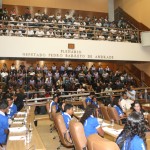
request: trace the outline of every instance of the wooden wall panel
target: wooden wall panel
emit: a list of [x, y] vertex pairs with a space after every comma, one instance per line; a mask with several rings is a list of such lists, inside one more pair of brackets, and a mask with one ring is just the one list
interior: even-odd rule
[[[99, 17], [103, 17], [105, 18], [108, 14], [104, 12], [95, 12], [89, 11], [75, 10], [67, 9], [53, 8], [37, 7], [30, 7], [31, 12], [33, 15], [39, 10], [42, 12], [40, 13], [45, 12], [47, 15], [52, 14], [56, 15], [58, 12], [62, 14], [63, 17], [66, 13], [66, 12], [70, 12], [76, 15], [80, 14], [81, 15], [84, 17], [87, 16], [92, 17], [94, 16]], [[17, 14], [22, 15], [24, 14], [25, 10], [28, 7], [24, 6], [19, 6], [15, 5], [17, 6], [11, 5], [3, 5], [3, 8], [7, 8], [8, 12], [10, 13], [13, 8], [15, 8], [17, 13]]]
[[81, 10], [88, 11], [99, 12], [103, 12], [107, 13], [108, 11], [108, 0], [3, 0], [3, 4], [10, 5], [29, 6], [27, 7], [37, 7], [54, 8], [64, 9]]
[[85, 64], [89, 69], [94, 63], [95, 67], [99, 68], [97, 67], [100, 65], [102, 65], [103, 68], [106, 68], [108, 65], [113, 71], [114, 69], [114, 71], [118, 69], [123, 71], [123, 69], [124, 63], [121, 63], [121, 64], [117, 62], [97, 62], [99, 61], [95, 62], [82, 61], [74, 60], [69, 61], [59, 60], [39, 60], [35, 59], [17, 60], [13, 59], [15, 60], [9, 60], [5, 59], [7, 60], [0, 60], [0, 69], [1, 69], [3, 64], [6, 63], [8, 68], [10, 69], [11, 64], [14, 63], [15, 63], [16, 67], [18, 68], [21, 63], [21, 62], [25, 62], [24, 63], [26, 66], [27, 67], [32, 64], [33, 64], [34, 68], [39, 63], [42, 68], [45, 63], [46, 63], [49, 69], [51, 67], [54, 62], [58, 68], [63, 64], [65, 64], [66, 68], [69, 64], [71, 64], [73, 68], [77, 67], [78, 63], [80, 65]]

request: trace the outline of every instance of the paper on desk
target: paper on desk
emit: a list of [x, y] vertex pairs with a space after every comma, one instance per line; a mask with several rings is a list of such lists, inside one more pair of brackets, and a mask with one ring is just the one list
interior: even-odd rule
[[26, 131], [26, 127], [13, 127], [8, 129], [10, 130], [8, 131], [13, 132], [21, 132]]
[[17, 120], [15, 121], [20, 120], [24, 120], [26, 118], [20, 117], [18, 118], [14, 118], [14, 120]]
[[102, 125], [102, 127], [110, 126], [110, 124], [103, 122]]
[[15, 122], [11, 123], [13, 124], [23, 124], [23, 122], [19, 121]]
[[107, 127], [103, 127], [103, 130], [106, 132], [110, 133], [114, 135], [119, 135], [123, 129], [116, 130], [116, 129], [111, 128]]
[[9, 140], [25, 140], [25, 136], [9, 136]]
[[27, 113], [25, 112], [18, 112], [17, 115], [25, 115]]

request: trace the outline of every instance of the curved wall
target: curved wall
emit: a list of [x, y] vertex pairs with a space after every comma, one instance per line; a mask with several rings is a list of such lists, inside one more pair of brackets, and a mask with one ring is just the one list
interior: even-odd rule
[[142, 23], [146, 26], [150, 28], [150, 21], [149, 17], [150, 11], [150, 0], [127, 0], [129, 1], [125, 0], [116, 0], [115, 3], [115, 8], [120, 7], [127, 13], [132, 17], [138, 21], [138, 22]]
[[3, 4], [10, 5], [16, 5], [25, 6], [38, 7], [55, 8], [65, 9], [80, 10], [88, 11], [99, 12], [106, 12], [107, 14], [108, 10], [108, 0], [60, 0], [62, 1], [58, 0], [3, 0]]

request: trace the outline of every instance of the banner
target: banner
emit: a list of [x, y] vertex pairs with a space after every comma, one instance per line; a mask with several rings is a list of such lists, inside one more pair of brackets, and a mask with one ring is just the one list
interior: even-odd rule
[[47, 38], [25, 37], [18, 37], [4, 36], [0, 36], [0, 56], [1, 58], [5, 57], [16, 58], [43, 58], [66, 59], [70, 59], [91, 60], [112, 60], [133, 61], [150, 61], [150, 47], [142, 47], [140, 43], [118, 42], [102, 41], [86, 40], [64, 39], [58, 38], [60, 39], [54, 38]]

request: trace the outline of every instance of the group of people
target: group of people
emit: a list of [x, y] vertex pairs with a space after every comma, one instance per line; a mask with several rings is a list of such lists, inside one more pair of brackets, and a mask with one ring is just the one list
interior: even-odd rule
[[28, 13], [28, 15], [24, 14], [25, 15], [21, 15], [17, 14], [15, 9], [13, 9], [9, 14], [6, 8], [4, 8], [2, 17], [1, 17], [3, 21], [0, 24], [1, 28], [0, 29], [0, 35], [17, 36], [41, 37], [51, 37], [62, 38], [71, 39], [69, 38], [78, 39], [83, 39], [102, 40], [115, 41], [119, 42], [123, 41], [134, 42], [138, 42], [138, 32], [128, 24], [126, 20], [122, 17], [117, 21], [111, 22], [109, 22], [108, 18], [98, 17], [93, 16], [92, 18], [88, 16], [84, 17], [80, 15], [76, 15], [68, 12], [67, 11], [65, 15], [58, 13], [56, 15], [52, 14], [48, 15], [44, 13], [43, 13], [39, 10], [34, 14]]
[[[121, 132], [116, 140], [116, 142], [121, 150], [146, 150], [146, 139], [145, 135], [148, 130], [150, 129], [147, 125], [147, 123], [144, 118], [143, 112], [144, 112], [141, 105], [138, 100], [131, 100], [131, 104], [127, 99], [125, 104], [124, 100], [125, 101], [126, 94], [124, 94], [123, 97], [124, 99], [121, 100], [123, 106], [125, 105], [129, 106], [132, 104], [131, 110], [132, 110], [130, 114], [126, 116], [126, 120], [124, 123], [124, 127], [122, 132]], [[98, 134], [102, 137], [104, 137], [104, 132], [102, 128], [102, 124], [100, 123], [98, 119], [100, 112], [101, 106], [98, 105], [97, 101], [93, 100], [95, 99], [95, 95], [92, 91], [88, 97], [87, 97], [85, 101], [87, 106], [82, 117], [81, 117], [80, 121], [82, 124], [84, 129], [85, 135], [87, 138], [91, 135], [94, 134]], [[57, 110], [57, 112], [61, 112], [62, 115], [66, 126], [66, 129], [69, 130], [69, 123], [72, 119], [74, 111], [73, 106], [74, 105], [69, 104], [65, 104], [65, 102], [64, 101], [60, 102], [60, 105], [58, 105], [58, 98], [57, 96], [54, 97], [57, 98], [53, 100], [50, 105], [56, 106]], [[112, 106], [117, 110], [116, 105]], [[120, 109], [122, 109], [120, 105]]]
[[[134, 91], [133, 93], [134, 88], [130, 87], [131, 88], [130, 92], [128, 91], [121, 96], [123, 97], [117, 98], [112, 98], [112, 101], [108, 101], [111, 102], [107, 105], [109, 106], [113, 106], [116, 110], [117, 111], [119, 116], [122, 117], [123, 113], [125, 114], [124, 110], [129, 109], [133, 109], [133, 112], [129, 115], [124, 123], [125, 123], [124, 129], [118, 137], [116, 142], [119, 146], [121, 150], [135, 150], [133, 149], [140, 150], [146, 150], [145, 136], [145, 132], [147, 131], [146, 125], [143, 114], [143, 110], [139, 102], [132, 98]], [[83, 115], [80, 120], [80, 121], [83, 125], [86, 138], [92, 134], [98, 134], [103, 137], [104, 136], [104, 132], [100, 123], [97, 118], [101, 112], [101, 106], [98, 105], [97, 99], [94, 92], [90, 92], [89, 96], [85, 99], [86, 105], [87, 106]], [[0, 144], [2, 144], [6, 143], [8, 132], [9, 134], [8, 126], [9, 128], [9, 123], [11, 123], [11, 119], [15, 116], [18, 111], [20, 111], [20, 108], [17, 101], [16, 100], [15, 96], [7, 93], [7, 95], [5, 95], [5, 99], [3, 98], [1, 99], [0, 104], [0, 138]], [[69, 104], [66, 104], [64, 100], [60, 99], [60, 95], [56, 94], [53, 95], [53, 99], [51, 103], [50, 102], [50, 107], [49, 112], [53, 111], [52, 110], [52, 106], [55, 106], [57, 111], [61, 113], [63, 117], [66, 127], [69, 131], [69, 123], [72, 119], [73, 114], [74, 112], [73, 105]], [[118, 112], [122, 111], [122, 113]]]
[[[62, 94], [69, 94], [65, 91], [73, 91], [76, 93], [81, 93], [93, 91], [97, 92], [108, 91], [107, 95], [109, 95], [112, 90], [119, 89], [125, 89], [130, 85], [134, 85], [136, 88], [136, 82], [132, 76], [126, 72], [124, 70], [123, 72], [119, 70], [113, 71], [109, 66], [103, 67], [102, 65], [96, 66], [94, 64], [89, 68], [83, 63], [73, 67], [70, 63], [67, 67], [64, 63], [60, 66], [58, 66], [54, 63], [50, 66], [48, 68], [47, 64], [44, 64], [44, 66], [40, 66], [38, 63], [35, 67], [32, 63], [28, 68], [23, 62], [17, 68], [15, 64], [13, 63], [8, 69], [7, 64], [3, 64], [3, 65], [0, 72], [1, 82], [3, 82], [7, 83], [6, 85], [6, 89], [3, 89], [3, 93], [9, 90], [14, 91], [17, 89], [21, 88], [25, 90], [27, 92], [39, 91], [48, 92], [58, 91]], [[30, 95], [30, 99], [32, 95]]]

